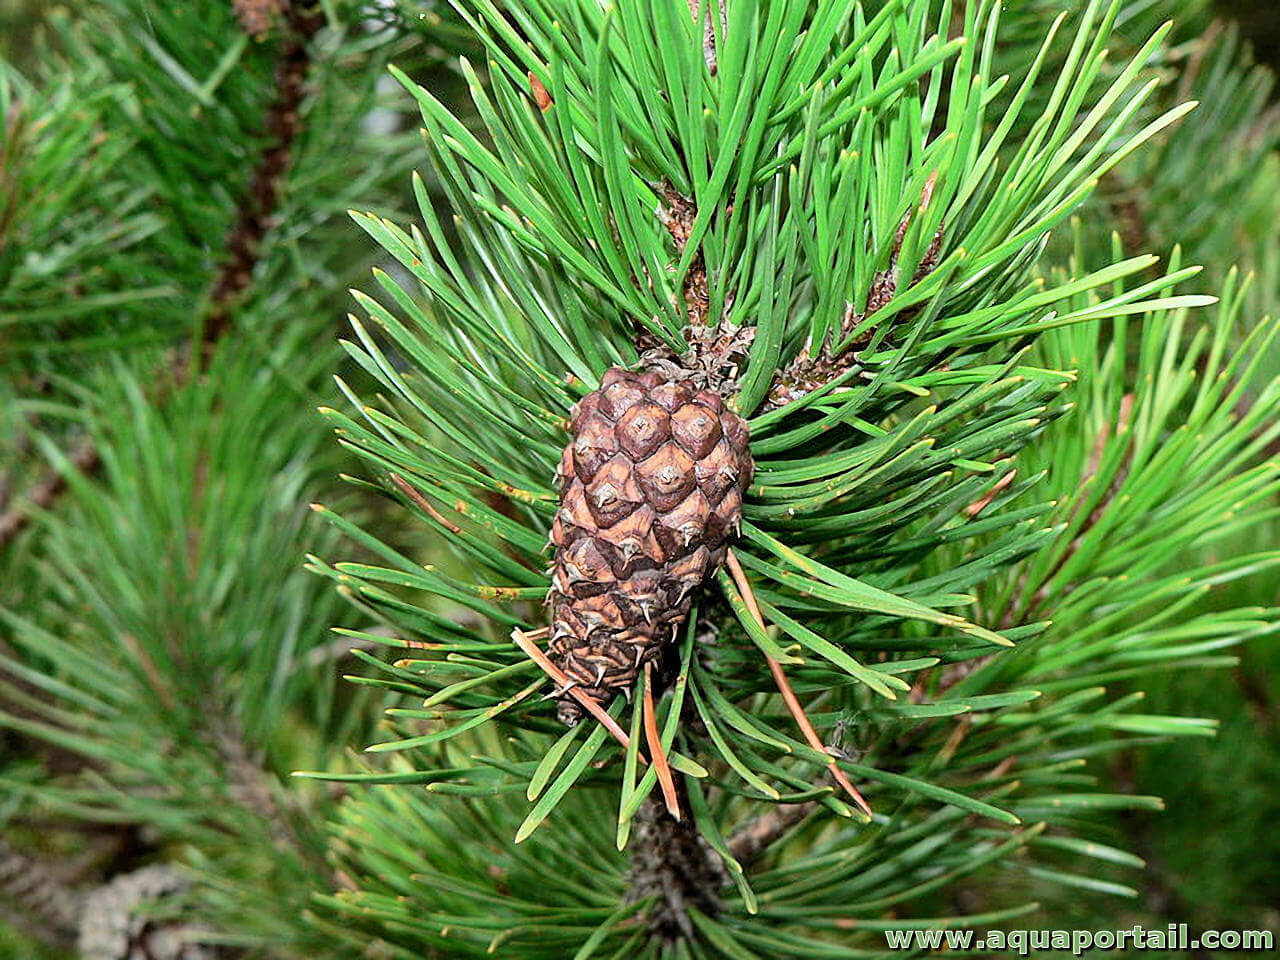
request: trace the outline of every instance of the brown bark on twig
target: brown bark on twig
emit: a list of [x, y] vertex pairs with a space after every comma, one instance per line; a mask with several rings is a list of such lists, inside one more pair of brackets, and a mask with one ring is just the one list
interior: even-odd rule
[[723, 39], [727, 30], [727, 14], [720, 0], [689, 0], [690, 12], [703, 29], [704, 58], [710, 75], [715, 76], [718, 71], [718, 63], [713, 15], [719, 20], [720, 34]]
[[[918, 206], [905, 214], [897, 227], [888, 266], [873, 277], [863, 309], [859, 312], [852, 303], [848, 303], [839, 330], [822, 343], [806, 345], [793, 360], [776, 374], [768, 396], [768, 405], [773, 408], [781, 407], [821, 387], [844, 374], [858, 362], [858, 351], [873, 340], [870, 328], [862, 331], [855, 341], [840, 349], [841, 344], [871, 317], [886, 306], [893, 298], [900, 282], [898, 260], [906, 233], [913, 219], [925, 212], [930, 204], [936, 179], [936, 171], [925, 183]], [[935, 269], [941, 256], [943, 230], [939, 226], [908, 286], [916, 285]], [[919, 307], [902, 313], [896, 320], [899, 325], [917, 314]]]
[[[739, 365], [747, 357], [756, 329], [751, 325], [732, 326], [722, 322], [722, 317], [711, 318], [710, 293], [704, 259], [700, 249], [693, 258], [681, 284], [681, 297], [688, 319], [684, 334], [688, 347], [686, 353], [678, 354], [645, 328], [637, 329], [636, 344], [646, 369], [657, 369], [672, 378], [678, 378], [700, 389], [710, 389], [727, 396], [736, 390]], [[671, 183], [665, 181], [656, 187], [662, 199], [657, 215], [672, 237], [678, 256], [683, 256], [689, 241], [697, 213], [692, 200], [678, 192]]]
[[259, 259], [261, 245], [271, 225], [282, 190], [284, 176], [292, 164], [292, 147], [301, 129], [300, 109], [304, 98], [311, 60], [310, 43], [323, 24], [323, 18], [317, 13], [301, 9], [300, 4], [292, 3], [284, 7], [283, 16], [287, 30], [276, 68], [276, 96], [267, 110], [264, 126], [268, 141], [260, 156], [226, 242], [227, 256], [211, 287], [209, 312], [204, 325], [202, 340], [206, 359], [212, 347], [227, 332], [236, 305], [249, 286]]
[[[673, 238], [678, 257], [684, 255], [698, 213], [692, 199], [681, 194], [671, 183], [664, 181], [660, 186], [662, 202], [658, 212], [659, 218]], [[700, 250], [695, 256], [682, 283], [682, 296], [688, 315], [690, 327], [706, 326], [709, 308], [709, 293], [703, 256]], [[652, 335], [642, 332], [641, 339]]]
[[268, 826], [273, 841], [279, 849], [295, 848], [302, 850], [302, 845], [292, 824], [277, 801], [273, 783], [275, 776], [264, 767], [261, 751], [250, 746], [228, 710], [223, 710], [210, 717], [213, 745], [222, 763], [227, 779], [227, 788], [233, 802], [254, 814]]
[[[721, 904], [718, 892], [728, 880], [724, 863], [700, 835], [691, 817], [678, 821], [668, 812], [662, 800], [649, 796], [635, 816], [635, 834], [632, 841], [633, 859], [629, 879], [628, 901], [632, 902], [652, 896], [657, 898], [646, 914], [646, 923], [652, 934], [669, 943], [683, 937], [693, 939], [695, 934], [689, 914], [689, 906], [709, 915], [718, 914]], [[690, 808], [682, 779], [676, 781], [682, 807]]]
[[730, 853], [745, 869], [766, 854], [772, 846], [788, 831], [800, 823], [818, 807], [818, 801], [807, 801], [802, 803], [779, 805], [748, 822], [732, 834], [727, 841]]
[[65, 948], [74, 944], [78, 928], [81, 898], [44, 864], [11, 847], [8, 842], [0, 837], [0, 893], [4, 899], [4, 909], [0, 912], [6, 920], [36, 939], [48, 945]]

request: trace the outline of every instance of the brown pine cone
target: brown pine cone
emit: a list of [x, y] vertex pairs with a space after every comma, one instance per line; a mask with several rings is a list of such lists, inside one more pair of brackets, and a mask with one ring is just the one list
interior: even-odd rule
[[[556, 476], [562, 502], [551, 529], [555, 555], [552, 587], [547, 601], [552, 611], [551, 658], [580, 689], [605, 704], [615, 692], [629, 690], [639, 671], [675, 637], [690, 608], [693, 591], [723, 563], [729, 536], [740, 528], [742, 499], [753, 473], [746, 422], [725, 407], [719, 393], [695, 388], [655, 371], [639, 374], [614, 367], [605, 374], [601, 387], [578, 402], [571, 423], [573, 441], [566, 447]], [[581, 714], [575, 700], [562, 696], [558, 715], [565, 723], [575, 723]]]

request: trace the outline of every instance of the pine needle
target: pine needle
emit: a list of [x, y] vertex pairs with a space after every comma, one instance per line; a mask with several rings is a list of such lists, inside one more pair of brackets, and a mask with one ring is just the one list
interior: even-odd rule
[[[785, 675], [780, 663], [766, 654], [768, 666], [785, 703], [810, 745], [820, 753], [827, 754], [827, 749], [811, 723]], [[727, 553], [726, 563], [749, 610], [761, 628], [766, 626], [751, 586], [734, 552], [731, 548]], [[841, 770], [833, 757], [827, 765], [832, 776], [868, 816], [873, 815], [870, 806]]]
[[511, 635], [514, 642], [562, 689], [574, 698], [617, 739], [625, 750], [630, 746], [630, 740], [628, 736], [617, 723], [598, 702], [575, 686], [569, 677], [560, 670], [534, 643], [533, 639], [549, 632], [546, 628], [527, 633], [515, 627]]
[[661, 787], [668, 812], [677, 820], [681, 820], [681, 815], [673, 778], [657, 727], [655, 706], [652, 691], [651, 662], [645, 664], [645, 682], [643, 698], [644, 729], [647, 743], [653, 758], [654, 767]]

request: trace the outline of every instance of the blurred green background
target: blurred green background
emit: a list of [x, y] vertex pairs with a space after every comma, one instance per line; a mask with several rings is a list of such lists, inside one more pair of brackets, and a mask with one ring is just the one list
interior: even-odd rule
[[[1253, 926], [1261, 912], [1273, 929], [1280, 926], [1280, 798], [1280, 645], [1270, 638], [1241, 649], [1242, 663], [1235, 671], [1193, 676], [1170, 676], [1149, 682], [1150, 711], [1221, 717], [1222, 728], [1216, 741], [1182, 740], [1139, 753], [1115, 756], [1111, 771], [1119, 788], [1164, 796], [1169, 800], [1165, 815], [1128, 818], [1116, 825], [1128, 846], [1149, 862], [1140, 899], [1125, 906], [1087, 894], [1048, 907], [1056, 926], [1120, 926], [1141, 922], [1149, 925], [1158, 917], [1205, 929]], [[39, 55], [36, 37], [41, 18], [57, 8], [91, 4], [92, 0], [73, 0], [59, 4], [41, 0], [0, 0], [0, 55], [22, 67]], [[1215, 13], [1237, 20], [1258, 61], [1280, 68], [1280, 0], [1215, 0]], [[1252, 602], [1247, 597], [1225, 597], [1223, 604]], [[0, 955], [5, 952], [0, 928]]]
[[1252, 42], [1257, 58], [1274, 66], [1280, 65], [1280, 5], [1274, 0], [1217, 0], [1215, 7], [1221, 15], [1231, 17], [1240, 23], [1244, 33]]

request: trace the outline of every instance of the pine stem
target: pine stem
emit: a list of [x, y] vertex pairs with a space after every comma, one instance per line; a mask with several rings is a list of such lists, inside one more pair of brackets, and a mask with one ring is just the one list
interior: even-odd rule
[[263, 766], [261, 753], [251, 748], [238, 724], [228, 711], [210, 718], [212, 740], [226, 772], [228, 791], [233, 801], [256, 816], [266, 824], [277, 849], [295, 849], [301, 854], [305, 849], [292, 824], [277, 800], [275, 790], [278, 785], [273, 774]]
[[[647, 914], [647, 925], [652, 935], [668, 943], [683, 938], [693, 939], [694, 931], [689, 914], [690, 906], [707, 915], [717, 915], [721, 906], [718, 892], [728, 879], [722, 860], [701, 837], [691, 816], [679, 821], [670, 815], [663, 800], [650, 795], [635, 815], [635, 829], [630, 847], [634, 851], [627, 900], [633, 902], [652, 897], [656, 899]], [[678, 778], [675, 783], [681, 806], [687, 810], [689, 806], [683, 779]]]
[[52, 946], [67, 947], [75, 942], [80, 916], [80, 897], [50, 871], [47, 866], [16, 850], [0, 837], [0, 893], [9, 908], [3, 911], [6, 921], [14, 923], [33, 937]]
[[[0, 550], [6, 549], [30, 524], [36, 514], [51, 507], [65, 491], [67, 486], [67, 476], [60, 470], [51, 469], [44, 472], [24, 496], [0, 517]], [[90, 440], [83, 440], [69, 458], [69, 467], [78, 473], [93, 474], [100, 464], [100, 455]]]
[[810, 800], [802, 803], [778, 805], [750, 821], [733, 833], [728, 840], [729, 849], [734, 858], [745, 868], [766, 854], [772, 846], [788, 831], [797, 825], [819, 806], [818, 802]]
[[203, 360], [207, 358], [212, 348], [230, 327], [233, 310], [252, 281], [254, 270], [261, 257], [261, 245], [271, 225], [282, 191], [282, 181], [292, 163], [292, 147], [302, 128], [300, 110], [306, 91], [306, 83], [312, 60], [310, 43], [323, 24], [323, 16], [300, 9], [301, 3], [289, 3], [284, 12], [286, 35], [276, 67], [276, 96], [268, 108], [264, 120], [264, 130], [269, 139], [259, 158], [227, 239], [227, 256], [211, 287], [209, 312], [202, 331]]

